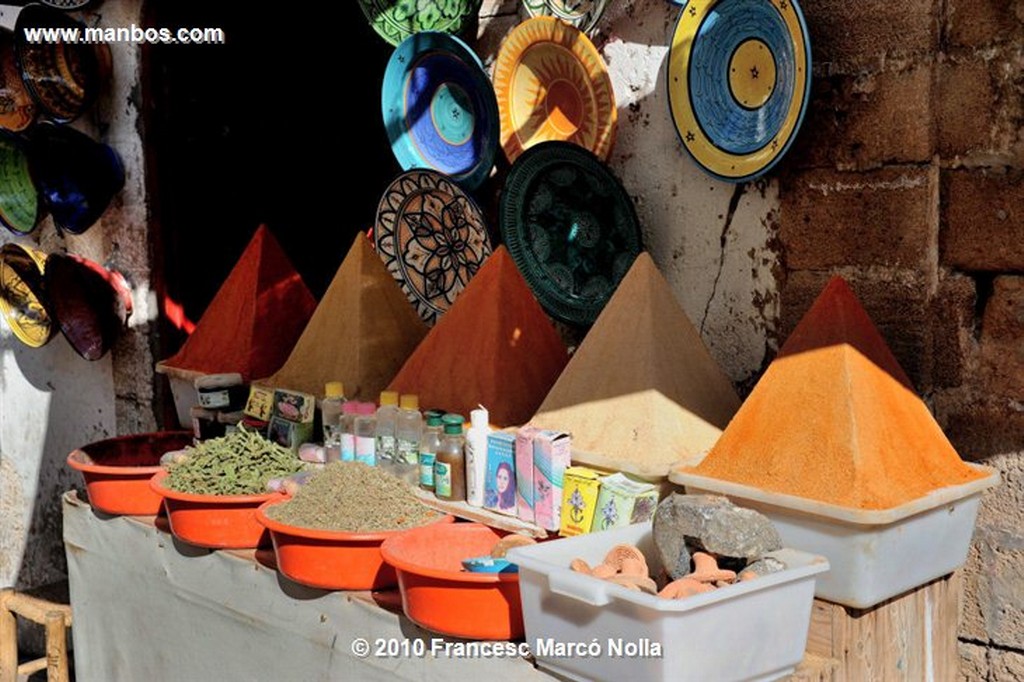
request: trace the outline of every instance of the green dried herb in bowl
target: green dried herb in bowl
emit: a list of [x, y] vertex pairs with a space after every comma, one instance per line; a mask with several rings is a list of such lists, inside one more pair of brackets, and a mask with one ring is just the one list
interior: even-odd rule
[[305, 466], [291, 451], [240, 426], [235, 432], [225, 436], [205, 441], [197, 446], [186, 448], [183, 460], [168, 466], [168, 475], [164, 480], [164, 486], [179, 492], [206, 495], [249, 495], [266, 493], [267, 480], [287, 476], [302, 470]]

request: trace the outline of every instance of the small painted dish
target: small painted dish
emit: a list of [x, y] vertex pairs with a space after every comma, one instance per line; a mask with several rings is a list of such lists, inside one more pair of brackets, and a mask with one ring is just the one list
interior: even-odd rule
[[428, 168], [444, 173], [468, 190], [473, 190], [485, 180], [493, 167], [498, 145], [500, 126], [494, 91], [479, 59], [465, 43], [447, 33], [418, 33], [404, 40], [393, 53], [386, 68], [382, 90], [382, 113], [393, 153], [403, 169]]
[[384, 262], [424, 321], [431, 325], [448, 310], [491, 252], [491, 245], [482, 213], [474, 201], [449, 178], [432, 170], [413, 170], [400, 175], [386, 190], [379, 204], [374, 232], [376, 248]]
[[593, 323], [642, 249], [639, 225], [630, 197], [605, 165], [584, 149], [565, 142], [547, 142], [528, 149], [511, 167], [500, 202], [501, 232], [506, 246], [537, 299], [549, 314], [565, 323], [587, 326]]
[[767, 172], [780, 160], [792, 144], [802, 122], [810, 94], [811, 46], [804, 19], [796, 0], [713, 0], [707, 3], [691, 1], [682, 9], [672, 41], [667, 78], [671, 114], [684, 148], [702, 169], [714, 177], [731, 182], [749, 181]]
[[0, 131], [0, 222], [10, 231], [20, 235], [28, 234], [36, 228], [43, 214], [40, 198], [31, 174], [28, 148], [21, 136], [5, 131]]
[[14, 35], [9, 31], [0, 29], [0, 127], [12, 131], [22, 131], [34, 121], [36, 114], [36, 105], [20, 75], [16, 61]]
[[522, 0], [522, 5], [529, 17], [545, 16], [552, 16], [586, 33], [594, 27], [602, 15], [608, 3], [608, 0]]
[[556, 140], [574, 143], [590, 151], [603, 160], [609, 156], [615, 137], [617, 114], [612, 84], [604, 62], [594, 45], [581, 31], [553, 17], [542, 16], [527, 20], [511, 31], [502, 44], [494, 65], [493, 80], [501, 123], [501, 144], [508, 159], [513, 162], [528, 148], [542, 142]]
[[47, 258], [46, 254], [31, 247], [15, 243], [9, 243], [0, 247], [0, 313], [8, 324], [16, 338], [31, 348], [40, 348], [50, 341], [55, 331], [55, 326], [47, 305], [43, 280]]
[[482, 556], [462, 560], [462, 564], [463, 568], [470, 572], [477, 573], [517, 573], [519, 566], [503, 558], [496, 558], [488, 556]]
[[474, 25], [482, 0], [359, 0], [359, 5], [371, 26], [385, 41], [396, 46], [412, 35], [423, 32], [442, 32], [452, 34], [461, 34]]
[[106, 269], [94, 262], [74, 255], [55, 253], [48, 258], [45, 272], [44, 283], [53, 317], [57, 320], [62, 333], [75, 351], [86, 360], [94, 361], [103, 357], [110, 349], [127, 322], [132, 312], [132, 302], [128, 285], [120, 274]]

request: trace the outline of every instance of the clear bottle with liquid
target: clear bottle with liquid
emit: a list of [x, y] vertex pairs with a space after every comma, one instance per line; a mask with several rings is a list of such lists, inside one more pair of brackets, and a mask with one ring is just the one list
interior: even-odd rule
[[423, 490], [435, 491], [434, 468], [442, 434], [443, 426], [442, 419], [443, 413], [436, 411], [428, 411], [426, 415], [426, 424], [421, 437], [418, 456], [419, 462], [419, 485]]
[[400, 396], [399, 409], [396, 424], [396, 456], [394, 466], [394, 472], [397, 477], [413, 485], [417, 485], [419, 478], [418, 456], [419, 444], [423, 429], [423, 421], [419, 408], [418, 396], [413, 394], [404, 394]]
[[344, 387], [341, 381], [332, 381], [325, 384], [325, 396], [321, 403], [321, 421], [324, 439], [325, 457], [325, 462], [339, 461], [341, 457], [342, 424], [343, 408], [345, 404]]
[[356, 448], [355, 423], [356, 416], [359, 416], [361, 403], [354, 401], [349, 401], [344, 404], [342, 411], [341, 430], [340, 445], [340, 461], [354, 461]]
[[397, 424], [399, 395], [397, 391], [381, 391], [380, 396], [380, 406], [376, 411], [376, 455], [378, 464], [390, 469], [396, 458], [397, 451], [396, 444], [396, 428]]
[[360, 410], [354, 421], [355, 435], [355, 461], [361, 462], [374, 467], [377, 463], [376, 442], [376, 409], [373, 403], [360, 403]]
[[463, 425], [464, 420], [461, 415], [447, 414], [442, 418], [444, 435], [441, 440], [435, 462], [435, 495], [440, 499], [451, 501], [465, 501], [466, 497]]

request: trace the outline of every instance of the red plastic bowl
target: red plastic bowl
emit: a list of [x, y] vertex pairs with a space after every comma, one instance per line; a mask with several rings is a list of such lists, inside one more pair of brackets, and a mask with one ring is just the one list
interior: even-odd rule
[[440, 633], [464, 638], [502, 640], [522, 638], [524, 632], [518, 573], [471, 573], [463, 570], [461, 563], [464, 559], [486, 555], [504, 534], [484, 525], [473, 523], [437, 524], [407, 531], [385, 541], [380, 550], [385, 561], [396, 568], [404, 612], [407, 617], [422, 627]]
[[[362, 533], [329, 531], [299, 527], [275, 521], [265, 514], [268, 508], [286, 500], [272, 500], [261, 505], [256, 513], [257, 520], [270, 531], [275, 553], [278, 570], [292, 580], [303, 585], [332, 590], [378, 590], [396, 586], [397, 580], [394, 568], [385, 563], [381, 555], [380, 546], [387, 539], [411, 531], [407, 530]], [[455, 519], [449, 515], [439, 519], [435, 524], [451, 524]]]
[[153, 491], [149, 484], [150, 478], [161, 469], [159, 465], [160, 457], [167, 452], [181, 449], [193, 443], [192, 433], [185, 431], [170, 431], [117, 437], [96, 442], [72, 451], [67, 458], [67, 465], [82, 473], [91, 505], [102, 512], [120, 515], [157, 515], [163, 498]]
[[256, 520], [256, 509], [266, 501], [284, 499], [284, 494], [279, 492], [253, 495], [220, 496], [183, 493], [166, 488], [162, 481], [167, 475], [167, 471], [160, 471], [151, 478], [149, 484], [154, 491], [163, 497], [172, 533], [181, 540], [200, 547], [238, 549], [255, 548], [264, 543], [265, 528]]

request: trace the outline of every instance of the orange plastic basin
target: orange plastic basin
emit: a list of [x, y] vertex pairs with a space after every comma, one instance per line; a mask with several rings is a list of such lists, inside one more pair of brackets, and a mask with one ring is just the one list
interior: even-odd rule
[[[293, 581], [309, 586], [333, 590], [374, 590], [392, 587], [398, 583], [394, 567], [385, 563], [381, 555], [380, 547], [385, 540], [410, 531], [404, 530], [364, 533], [328, 531], [298, 527], [275, 521], [265, 514], [266, 509], [285, 500], [272, 500], [260, 506], [256, 513], [257, 520], [270, 531], [276, 558], [278, 570]], [[455, 519], [449, 515], [440, 519], [435, 523], [451, 524]]]
[[518, 573], [471, 573], [463, 570], [461, 563], [463, 559], [486, 555], [504, 534], [484, 525], [473, 523], [437, 524], [407, 531], [385, 541], [380, 550], [385, 561], [396, 569], [405, 615], [422, 627], [440, 633], [464, 638], [500, 640], [521, 638], [524, 633]]
[[256, 519], [256, 509], [265, 502], [285, 498], [281, 492], [253, 495], [220, 496], [184, 493], [168, 489], [161, 483], [167, 475], [167, 471], [160, 471], [149, 480], [151, 488], [162, 496], [167, 512], [169, 524], [174, 535], [187, 543], [208, 548], [229, 548], [234, 549], [255, 548], [265, 543], [265, 529]]
[[91, 505], [96, 509], [105, 513], [121, 515], [157, 515], [163, 499], [149, 485], [150, 478], [161, 469], [159, 465], [160, 457], [167, 452], [181, 449], [192, 444], [192, 432], [174, 431], [123, 436], [99, 441], [72, 451], [67, 458], [67, 465], [82, 473]]

